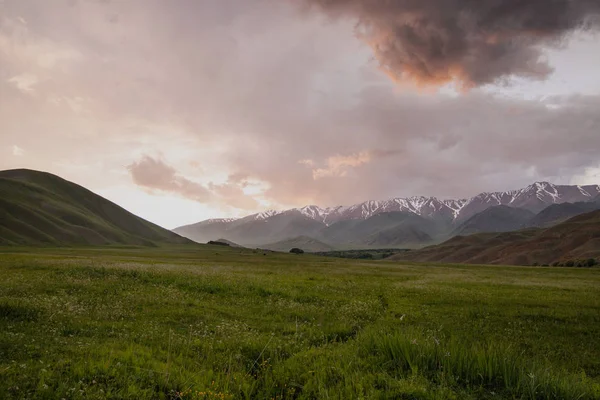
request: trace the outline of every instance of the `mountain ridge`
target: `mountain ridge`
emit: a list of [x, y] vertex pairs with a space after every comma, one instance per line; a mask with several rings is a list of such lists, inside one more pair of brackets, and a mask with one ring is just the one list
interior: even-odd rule
[[[313, 205], [279, 211], [271, 210], [235, 219], [218, 219], [208, 220], [175, 228], [174, 231], [193, 240], [203, 242], [212, 237], [221, 236], [248, 245], [260, 244], [260, 236], [253, 233], [249, 226], [260, 227], [259, 231], [264, 233], [268, 223], [278, 220], [287, 220], [287, 228], [278, 232], [285, 236], [275, 237], [265, 237], [267, 243], [305, 235], [333, 244], [327, 237], [319, 236], [318, 232], [343, 221], [364, 221], [379, 214], [393, 212], [408, 213], [429, 220], [446, 227], [448, 234], [459, 225], [479, 213], [495, 206], [505, 206], [527, 210], [535, 214], [551, 204], [588, 201], [600, 196], [600, 185], [556, 185], [546, 182], [536, 182], [524, 188], [500, 192], [484, 192], [467, 199], [452, 199], [440, 200], [436, 197], [415, 196], [404, 198], [395, 198], [380, 201], [372, 200], [350, 206], [338, 206], [323, 208]], [[422, 244], [426, 244], [428, 240], [426, 235], [415, 232], [415, 236]], [[294, 224], [303, 225], [303, 229], [293, 230]], [[435, 236], [426, 232], [431, 241], [435, 241]], [[314, 221], [310, 229], [305, 229], [307, 225], [311, 225], [308, 220]], [[241, 227], [251, 223], [246, 230]], [[240, 234], [244, 229], [248, 236]]]
[[[493, 205], [509, 205], [513, 207], [518, 207], [523, 204], [527, 205], [527, 200], [535, 194], [535, 198], [546, 205], [569, 201], [573, 198], [580, 198], [595, 201], [600, 200], [600, 185], [557, 185], [541, 180], [521, 189], [492, 192], [483, 192], [467, 199], [439, 199], [434, 196], [414, 196], [403, 198], [393, 198], [386, 200], [370, 200], [348, 206], [336, 206], [323, 208], [315, 205], [311, 205], [283, 210], [270, 210], [240, 218], [226, 218], [205, 220], [197, 223], [212, 221], [236, 221], [244, 218], [253, 217], [258, 220], [267, 219], [273, 216], [295, 210], [313, 219], [330, 225], [329, 221], [335, 220], [338, 215], [351, 216], [343, 219], [358, 219], [357, 215], [364, 219], [381, 212], [398, 211], [405, 211], [424, 216], [429, 216], [436, 207], [446, 209], [452, 212], [454, 219], [458, 218], [465, 208], [470, 206], [476, 201], [486, 204], [497, 203]], [[579, 192], [579, 197], [575, 196], [573, 192]], [[469, 217], [477, 213], [473, 212]], [[393, 209], [395, 205], [397, 209]]]

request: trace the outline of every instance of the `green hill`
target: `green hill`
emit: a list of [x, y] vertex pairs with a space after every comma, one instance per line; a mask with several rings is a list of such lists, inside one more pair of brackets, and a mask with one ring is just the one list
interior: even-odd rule
[[111, 202], [78, 185], [48, 173], [23, 169], [0, 171], [0, 245], [100, 245], [113, 244], [154, 246], [162, 244], [180, 244], [192, 242], [172, 232], [140, 218]]

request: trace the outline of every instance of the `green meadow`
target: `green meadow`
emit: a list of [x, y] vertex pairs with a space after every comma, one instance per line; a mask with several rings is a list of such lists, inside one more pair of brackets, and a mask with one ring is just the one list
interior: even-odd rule
[[429, 265], [284, 254], [213, 246], [185, 246], [165, 248], [28, 249], [6, 248], [0, 250], [0, 399], [516, 399], [600, 399], [600, 269], [445, 265]]

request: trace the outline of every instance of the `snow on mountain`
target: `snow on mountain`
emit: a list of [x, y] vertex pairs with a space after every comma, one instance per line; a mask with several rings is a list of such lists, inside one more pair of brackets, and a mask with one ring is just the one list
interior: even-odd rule
[[264, 220], [279, 214], [283, 213], [285, 211], [270, 210], [269, 210], [255, 214], [253, 219], [256, 220]]
[[382, 212], [409, 212], [428, 218], [465, 219], [492, 206], [505, 205], [527, 209], [536, 212], [551, 204], [566, 202], [588, 201], [594, 199], [600, 192], [600, 186], [596, 185], [580, 186], [554, 185], [547, 182], [537, 182], [523, 189], [498, 192], [485, 192], [468, 199], [452, 199], [440, 200], [434, 197], [417, 196], [406, 198], [395, 198], [383, 201], [368, 201], [346, 207], [321, 208], [313, 205], [297, 209], [305, 215], [313, 219], [329, 224], [342, 220], [351, 219], [365, 219]]
[[214, 218], [212, 219], [203, 220], [195, 225], [201, 225], [220, 224], [226, 224], [237, 220], [239, 218]]
[[240, 219], [216, 219], [204, 221], [202, 223], [223, 223], [248, 220], [267, 220], [273, 216], [294, 211], [310, 219], [329, 225], [342, 220], [359, 219], [366, 219], [383, 212], [409, 212], [430, 219], [438, 219], [450, 221], [464, 220], [490, 207], [502, 205], [527, 209], [534, 212], [538, 212], [551, 204], [568, 202], [591, 201], [600, 195], [600, 186], [596, 185], [579, 186], [575, 185], [556, 185], [546, 182], [537, 182], [522, 189], [499, 192], [487, 192], [481, 193], [469, 199], [452, 199], [440, 200], [435, 197], [416, 196], [405, 198], [395, 198], [380, 201], [372, 200], [348, 206], [340, 206], [323, 208], [315, 205], [310, 205], [285, 211], [269, 210]]

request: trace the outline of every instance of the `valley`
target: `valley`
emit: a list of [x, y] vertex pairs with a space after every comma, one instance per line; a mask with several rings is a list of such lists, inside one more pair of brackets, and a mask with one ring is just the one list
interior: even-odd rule
[[260, 398], [299, 399], [332, 398], [499, 399], [600, 399], [600, 270], [587, 268], [499, 267], [356, 260], [276, 253], [209, 245], [183, 245], [159, 248], [35, 248], [1, 247], [0, 257], [0, 399], [42, 398], [215, 399]]
[[[201, 223], [214, 240], [202, 245], [144, 220], [79, 185], [37, 170], [0, 171], [0, 353], [0, 398], [139, 399], [197, 400], [216, 399], [414, 398], [419, 399], [600, 399], [600, 291], [600, 252], [600, 212], [593, 201], [555, 203], [538, 211], [493, 204], [465, 220], [440, 220], [406, 211], [381, 211], [364, 218], [343, 219], [326, 226], [298, 210]], [[229, 232], [274, 240], [261, 248], [250, 248], [230, 239]], [[438, 239], [441, 228], [457, 235], [442, 243], [426, 247], [421, 244]], [[340, 250], [314, 237], [321, 235], [355, 249]], [[314, 234], [284, 238], [290, 227]], [[319, 253], [290, 254], [288, 249], [305, 247]], [[421, 245], [418, 249], [397, 248], [398, 243]], [[533, 220], [536, 227], [519, 228]]]

